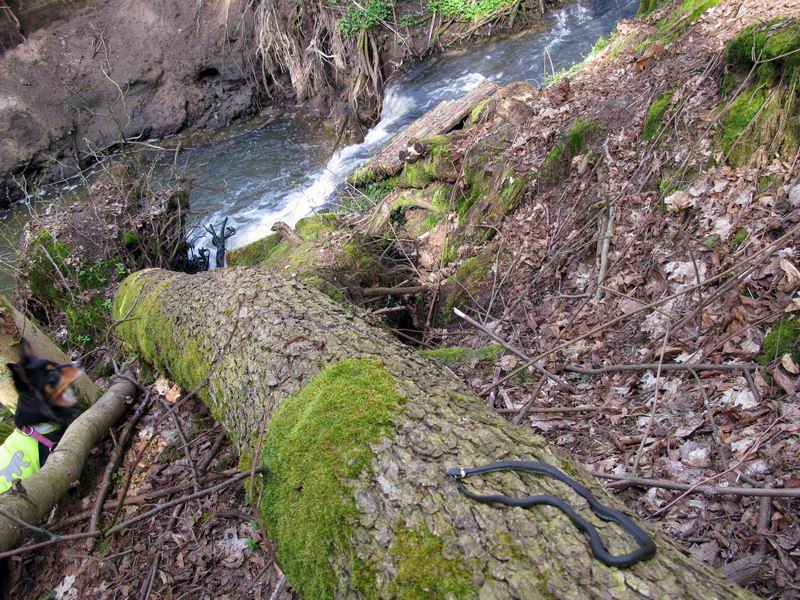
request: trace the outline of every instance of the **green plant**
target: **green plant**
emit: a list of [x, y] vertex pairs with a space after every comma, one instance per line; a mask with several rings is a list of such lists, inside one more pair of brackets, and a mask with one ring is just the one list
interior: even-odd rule
[[485, 19], [516, 5], [516, 0], [429, 0], [427, 7], [428, 13], [437, 13], [446, 18], [454, 18], [467, 21], [473, 21]]
[[352, 36], [362, 30], [368, 30], [382, 21], [388, 20], [392, 17], [394, 4], [393, 0], [364, 0], [365, 4], [354, 4], [349, 7], [339, 22], [339, 26], [342, 32], [347, 36]]
[[736, 252], [744, 243], [747, 239], [749, 234], [747, 228], [739, 228], [734, 234], [730, 241], [730, 247], [732, 252]]
[[258, 541], [252, 538], [246, 538], [245, 543], [246, 547], [250, 550], [254, 550], [258, 547]]

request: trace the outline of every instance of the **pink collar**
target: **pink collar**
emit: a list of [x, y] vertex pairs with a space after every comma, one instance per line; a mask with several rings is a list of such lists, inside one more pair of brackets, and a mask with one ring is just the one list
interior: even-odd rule
[[20, 430], [24, 435], [31, 436], [39, 442], [46, 446], [51, 452], [55, 447], [57, 443], [50, 440], [30, 426], [25, 425]]

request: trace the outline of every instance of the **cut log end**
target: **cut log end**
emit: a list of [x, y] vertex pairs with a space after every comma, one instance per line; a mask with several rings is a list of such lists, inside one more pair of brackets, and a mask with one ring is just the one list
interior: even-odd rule
[[278, 221], [272, 225], [271, 230], [280, 234], [283, 239], [293, 245], [298, 245], [302, 244], [304, 240], [287, 224], [284, 222]]

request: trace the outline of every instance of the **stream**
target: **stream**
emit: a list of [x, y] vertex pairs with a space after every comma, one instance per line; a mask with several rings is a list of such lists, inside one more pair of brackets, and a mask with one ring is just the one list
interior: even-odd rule
[[[545, 75], [573, 65], [587, 55], [598, 38], [613, 31], [618, 20], [634, 17], [640, 0], [578, 0], [551, 14], [543, 28], [512, 37], [475, 44], [457, 53], [451, 53], [425, 62], [395, 80], [386, 90], [380, 120], [366, 135], [362, 143], [343, 147], [331, 155], [334, 137], [331, 131], [299, 113], [288, 114], [267, 125], [223, 141], [186, 149], [179, 156], [178, 165], [193, 182], [191, 205], [203, 223], [219, 224], [226, 216], [238, 232], [228, 243], [229, 250], [270, 234], [270, 226], [279, 219], [293, 226], [297, 220], [326, 205], [335, 191], [355, 169], [371, 157], [400, 130], [443, 100], [457, 98], [484, 81], [500, 84], [523, 81], [539, 87]], [[8, 266], [14, 262], [15, 241], [30, 209], [23, 203], [0, 213], [0, 288], [9, 288], [13, 282]], [[210, 246], [209, 236], [201, 234], [195, 246]], [[164, 167], [164, 178], [169, 169]]]

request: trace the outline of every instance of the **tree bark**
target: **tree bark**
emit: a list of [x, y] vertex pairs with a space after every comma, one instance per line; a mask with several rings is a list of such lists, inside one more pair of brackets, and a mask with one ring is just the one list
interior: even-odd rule
[[[270, 539], [278, 544], [278, 558], [290, 583], [305, 598], [637, 598], [741, 598], [752, 597], [709, 567], [687, 556], [654, 532], [658, 549], [654, 558], [624, 570], [607, 567], [591, 557], [585, 538], [561, 512], [547, 506], [526, 510], [478, 504], [462, 496], [444, 473], [449, 466], [475, 466], [504, 459], [541, 460], [562, 469], [592, 489], [602, 503], [623, 509], [582, 467], [527, 428], [513, 426], [497, 415], [440, 364], [419, 356], [376, 327], [372, 327], [320, 293], [296, 281], [252, 269], [224, 269], [192, 276], [157, 270], [139, 272], [126, 279], [115, 300], [114, 318], [129, 317], [117, 330], [131, 348], [187, 389], [208, 381], [200, 395], [239, 450], [245, 469], [256, 461], [267, 469], [250, 490]], [[502, 473], [469, 485], [514, 495], [549, 494], [563, 497], [598, 526], [610, 550], [618, 554], [632, 550], [631, 541], [614, 526], [602, 524], [571, 490], [553, 480]]]

